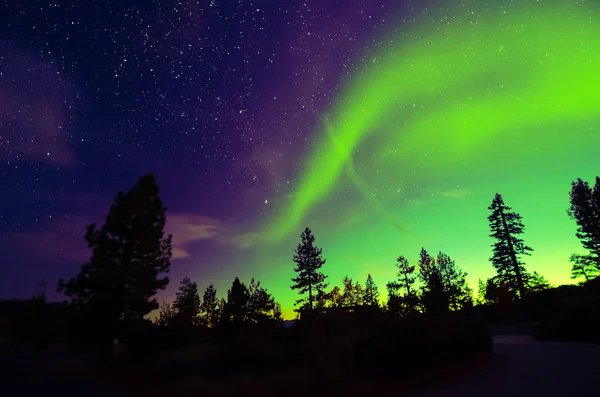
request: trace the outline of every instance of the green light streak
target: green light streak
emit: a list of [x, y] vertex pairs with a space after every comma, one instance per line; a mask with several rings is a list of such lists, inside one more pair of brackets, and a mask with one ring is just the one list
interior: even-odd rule
[[[373, 133], [382, 134], [388, 142], [371, 155], [373, 167], [385, 167], [386, 161], [403, 160], [411, 169], [423, 174], [455, 170], [464, 160], [500, 142], [508, 131], [519, 130], [529, 134], [527, 128], [596, 117], [599, 109], [600, 74], [600, 23], [587, 6], [558, 2], [536, 2], [522, 1], [503, 9], [492, 7], [488, 10], [477, 10], [470, 18], [468, 9], [458, 6], [454, 12], [444, 13], [448, 18], [419, 24], [403, 35], [389, 38], [358, 70], [339, 94], [335, 106], [331, 109], [316, 149], [309, 156], [305, 172], [297, 182], [297, 188], [290, 200], [266, 228], [268, 240], [280, 241], [291, 233], [296, 234], [310, 210], [330, 196], [344, 172], [360, 192], [381, 212], [398, 225], [398, 221], [377, 197], [370, 185], [358, 176], [353, 161], [357, 148]], [[424, 160], [422, 154], [428, 152], [442, 153], [430, 161]]]

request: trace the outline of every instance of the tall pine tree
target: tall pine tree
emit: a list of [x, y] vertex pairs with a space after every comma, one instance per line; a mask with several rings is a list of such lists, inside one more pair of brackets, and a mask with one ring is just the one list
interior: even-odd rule
[[472, 291], [468, 286], [466, 279], [467, 274], [458, 267], [455, 262], [446, 254], [439, 252], [436, 260], [445, 291], [450, 303], [450, 308], [455, 311], [472, 304]]
[[506, 206], [501, 195], [497, 193], [488, 209], [492, 212], [488, 218], [490, 225], [491, 232], [490, 236], [496, 241], [493, 245], [493, 255], [490, 259], [498, 274], [499, 279], [511, 290], [518, 293], [521, 297], [525, 295], [528, 276], [524, 263], [519, 259], [523, 255], [530, 255], [532, 249], [524, 244], [524, 241], [517, 236], [524, 232], [524, 227], [521, 216], [515, 212], [510, 207]]
[[363, 305], [375, 307], [379, 307], [379, 294], [377, 286], [372, 277], [369, 273], [366, 280], [362, 301]]
[[250, 293], [248, 287], [237, 278], [236, 276], [231, 287], [227, 293], [227, 301], [226, 301], [223, 314], [225, 319], [234, 323], [238, 324], [248, 319], [249, 315], [249, 307]]
[[272, 313], [275, 306], [274, 298], [269, 294], [265, 288], [261, 287], [260, 282], [256, 281], [252, 278], [248, 291], [249, 295], [248, 304], [248, 316], [251, 321], [255, 323], [262, 322], [272, 317]]
[[342, 282], [343, 286], [343, 292], [341, 296], [341, 306], [346, 307], [352, 307], [361, 305], [362, 301], [363, 291], [362, 286], [358, 283], [354, 283], [352, 279], [346, 275]]
[[387, 284], [388, 296], [388, 309], [395, 312], [402, 313], [411, 313], [416, 311], [418, 304], [418, 298], [414, 286], [417, 277], [415, 265], [411, 266], [407, 258], [403, 256], [399, 256], [396, 261], [396, 266], [398, 270], [396, 280], [392, 281]]
[[219, 302], [217, 298], [217, 290], [211, 283], [204, 292], [202, 301], [200, 309], [200, 315], [202, 319], [204, 324], [209, 327], [214, 327], [218, 323], [219, 317], [219, 312], [221, 308], [219, 306]]
[[66, 282], [61, 279], [58, 288], [59, 292], [63, 292], [81, 312], [85, 312], [93, 330], [101, 340], [104, 352], [108, 352], [121, 320], [138, 320], [159, 306], [154, 297], [157, 291], [165, 288], [170, 280], [162, 275], [169, 271], [171, 254], [171, 236], [165, 237], [164, 232], [166, 217], [166, 209], [158, 196], [159, 190], [154, 175], [148, 174], [141, 178], [129, 192], [120, 192], [116, 197], [103, 226], [98, 229], [94, 223], [87, 227], [85, 239], [92, 250], [91, 258], [75, 277]]
[[176, 294], [176, 298], [173, 304], [173, 307], [176, 311], [176, 317], [178, 325], [186, 327], [199, 325], [200, 321], [199, 317], [200, 313], [201, 303], [196, 282], [192, 282], [190, 278], [186, 276], [182, 280]]
[[422, 248], [419, 255], [418, 267], [419, 275], [419, 279], [425, 286], [429, 282], [429, 278], [431, 274], [435, 271], [435, 258], [430, 255], [424, 248]]
[[302, 241], [297, 248], [293, 260], [296, 264], [294, 270], [298, 275], [290, 280], [294, 283], [291, 287], [292, 290], [299, 290], [300, 295], [308, 295], [296, 301], [296, 305], [303, 304], [301, 308], [305, 308], [312, 312], [315, 300], [318, 294], [328, 288], [324, 280], [328, 277], [319, 271], [326, 260], [322, 258], [322, 250], [314, 245], [315, 238], [308, 226], [300, 237]]
[[600, 270], [597, 261], [593, 256], [589, 255], [572, 254], [569, 261], [573, 263], [571, 274], [571, 279], [579, 279], [583, 277], [586, 282], [596, 277], [600, 274]]
[[596, 177], [595, 185], [592, 189], [588, 183], [580, 179], [572, 183], [572, 188], [570, 194], [570, 207], [567, 212], [570, 217], [576, 221], [577, 227], [576, 236], [581, 242], [584, 248], [588, 251], [588, 255], [573, 255], [571, 259], [573, 263], [572, 276], [589, 278], [597, 275], [600, 270], [600, 177]]

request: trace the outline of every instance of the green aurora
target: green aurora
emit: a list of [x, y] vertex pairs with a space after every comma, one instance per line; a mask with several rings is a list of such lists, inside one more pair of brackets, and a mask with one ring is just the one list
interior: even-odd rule
[[487, 210], [495, 192], [501, 193], [508, 205], [523, 215], [526, 227], [525, 242], [534, 248], [533, 255], [525, 260], [529, 271], [537, 270], [555, 284], [570, 283], [569, 254], [582, 251], [574, 234], [576, 225], [567, 216], [569, 183], [579, 177], [590, 180], [600, 172], [599, 144], [600, 108], [600, 21], [590, 6], [568, 1], [521, 1], [507, 6], [502, 2], [492, 5], [472, 2], [456, 2], [456, 9], [435, 15], [429, 11], [400, 34], [390, 34], [376, 50], [368, 53], [353, 75], [348, 76], [315, 134], [317, 143], [311, 148], [291, 195], [277, 198], [272, 213], [263, 219], [260, 250], [255, 256], [260, 278], [290, 315], [296, 294], [288, 288], [293, 274], [292, 255], [304, 226], [311, 226], [327, 261], [323, 268], [331, 285], [340, 285], [344, 274], [362, 282], [370, 272], [383, 294], [385, 283], [395, 277], [394, 259], [402, 253], [414, 262], [422, 245], [434, 254], [441, 250], [449, 254], [469, 275], [470, 286], [475, 288], [478, 278], [485, 279], [495, 273], [488, 260], [491, 254]]

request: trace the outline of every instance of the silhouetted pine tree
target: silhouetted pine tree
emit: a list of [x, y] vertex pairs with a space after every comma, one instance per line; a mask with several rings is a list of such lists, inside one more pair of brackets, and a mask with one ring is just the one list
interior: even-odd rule
[[199, 319], [201, 303], [196, 282], [192, 282], [189, 277], [185, 276], [182, 280], [176, 294], [176, 298], [173, 304], [173, 307], [176, 311], [176, 317], [178, 325], [186, 327], [199, 325]]
[[343, 284], [343, 291], [341, 297], [341, 306], [346, 307], [350, 307], [357, 306], [361, 305], [363, 292], [361, 285], [353, 282], [351, 278], [346, 275], [342, 282]]
[[[581, 276], [589, 275], [600, 270], [600, 177], [596, 177], [595, 185], [593, 189], [585, 182], [580, 179], [572, 183], [572, 188], [570, 194], [570, 207], [568, 211], [569, 216], [576, 221], [577, 227], [576, 237], [581, 241], [584, 248], [589, 251], [589, 255], [576, 255], [572, 256], [572, 261], [574, 262], [572, 275], [577, 274]], [[597, 271], [592, 271], [594, 266]]]
[[248, 303], [248, 317], [252, 322], [257, 323], [264, 321], [272, 317], [272, 313], [274, 309], [275, 303], [274, 299], [267, 291], [267, 290], [260, 286], [260, 281], [256, 282], [252, 277], [248, 292], [249, 296]]
[[500, 279], [510, 289], [518, 293], [521, 297], [525, 294], [528, 275], [523, 262], [518, 258], [522, 255], [530, 255], [532, 249], [524, 244], [523, 240], [517, 237], [524, 232], [524, 226], [522, 222], [522, 217], [504, 204], [503, 198], [500, 194], [496, 194], [489, 209], [492, 213], [488, 216], [491, 232], [490, 236], [497, 241], [492, 245], [493, 249], [493, 255], [490, 259], [497, 272]]
[[542, 276], [535, 271], [528, 277], [527, 283], [527, 287], [528, 291], [536, 292], [552, 288], [552, 285]]
[[427, 281], [423, 289], [422, 300], [426, 313], [442, 313], [448, 311], [450, 303], [445, 288], [441, 273], [435, 266], [429, 273]]
[[379, 294], [377, 286], [372, 277], [369, 273], [366, 280], [362, 301], [363, 305], [375, 307], [379, 307]]
[[84, 264], [79, 275], [66, 282], [60, 279], [58, 290], [70, 298], [78, 310], [88, 312], [81, 318], [87, 318], [92, 331], [101, 339], [100, 343], [104, 354], [108, 352], [121, 320], [138, 320], [159, 306], [154, 297], [157, 291], [166, 287], [170, 279], [159, 275], [169, 272], [171, 253], [171, 236], [164, 237], [165, 216], [166, 210], [158, 196], [159, 190], [155, 178], [152, 174], [147, 174], [127, 193], [120, 192], [116, 197], [103, 226], [98, 229], [95, 224], [88, 225], [85, 238], [92, 251], [92, 255], [88, 263]]
[[217, 291], [214, 286], [210, 284], [203, 293], [203, 297], [200, 309], [200, 315], [204, 323], [209, 327], [214, 327], [218, 323], [219, 319], [219, 310], [221, 309], [219, 306], [219, 302], [217, 298]]
[[272, 317], [275, 322], [281, 327], [283, 326], [283, 316], [282, 309], [281, 305], [277, 302], [275, 302], [273, 308], [273, 313]]
[[326, 294], [326, 298], [327, 304], [330, 307], [339, 307], [343, 306], [343, 300], [341, 292], [341, 290], [338, 286], [334, 286], [330, 292]]
[[485, 298], [486, 287], [486, 283], [480, 279], [478, 281], [477, 298], [477, 302], [475, 302], [479, 305], [482, 305], [486, 303], [488, 303], [486, 297]]
[[396, 266], [398, 270], [396, 281], [389, 282], [386, 286], [388, 291], [388, 310], [390, 310], [390, 305], [393, 312], [404, 314], [416, 311], [418, 304], [418, 298], [415, 290], [413, 286], [416, 281], [416, 267], [410, 265], [409, 261], [403, 256], [399, 256], [397, 259]]
[[317, 295], [319, 291], [323, 291], [328, 287], [324, 280], [328, 277], [318, 271], [326, 261], [322, 256], [322, 249], [318, 248], [314, 245], [315, 238], [312, 234], [311, 230], [307, 227], [301, 236], [302, 243], [298, 245], [293, 259], [297, 266], [293, 269], [299, 275], [291, 280], [294, 284], [291, 287], [292, 291], [298, 289], [300, 295], [308, 294], [308, 297], [304, 297], [296, 301], [296, 305], [302, 304], [302, 307], [312, 312], [314, 305], [314, 299]]
[[238, 277], [236, 277], [227, 293], [227, 299], [224, 310], [224, 315], [226, 320], [231, 321], [238, 324], [248, 319], [248, 315], [249, 307], [248, 307], [250, 296], [249, 291], [245, 284], [240, 281]]
[[418, 264], [419, 279], [425, 286], [429, 281], [430, 274], [435, 271], [435, 258], [430, 255], [423, 247], [420, 252]]
[[172, 308], [172, 306], [168, 301], [163, 301], [160, 307], [158, 315], [154, 321], [155, 325], [163, 326], [165, 327], [171, 325], [174, 318], [177, 312]]
[[571, 274], [571, 279], [577, 279], [583, 277], [586, 282], [596, 277], [600, 274], [600, 270], [598, 266], [598, 263], [592, 255], [586, 255], [572, 254], [569, 260], [573, 263]]
[[450, 303], [450, 308], [453, 310], [459, 310], [464, 307], [472, 305], [472, 291], [468, 286], [466, 279], [467, 274], [458, 267], [455, 262], [446, 254], [439, 252], [436, 260], [445, 291]]

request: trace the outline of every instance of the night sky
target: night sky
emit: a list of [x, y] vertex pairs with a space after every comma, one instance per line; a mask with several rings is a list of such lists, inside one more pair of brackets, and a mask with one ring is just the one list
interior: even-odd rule
[[327, 261], [323, 268], [333, 286], [347, 274], [363, 283], [370, 272], [381, 289], [395, 276], [394, 260], [400, 253], [415, 261], [422, 246], [434, 253], [445, 251], [468, 273], [471, 286], [493, 275], [487, 209], [496, 191], [524, 218], [526, 243], [535, 249], [525, 267], [539, 272], [555, 284], [570, 282], [569, 254], [581, 251], [568, 215], [570, 182], [579, 177], [589, 180], [600, 173], [600, 5], [594, 1], [547, 0], [499, 1], [356, 0], [256, 1], [244, 0], [66, 1], [9, 1], [0, 7], [0, 298], [24, 298], [33, 295], [45, 279], [50, 300], [63, 300], [55, 290], [57, 278], [73, 276], [90, 255], [82, 236], [88, 223], [102, 222], [117, 191], [129, 189], [145, 172], [155, 172], [167, 210], [167, 231], [175, 235], [170, 287], [158, 297], [171, 300], [179, 280], [188, 274], [203, 289], [212, 282], [222, 296], [236, 275], [246, 282], [254, 275], [290, 313], [296, 294], [289, 287], [294, 265], [291, 258], [305, 226], [311, 226]]

